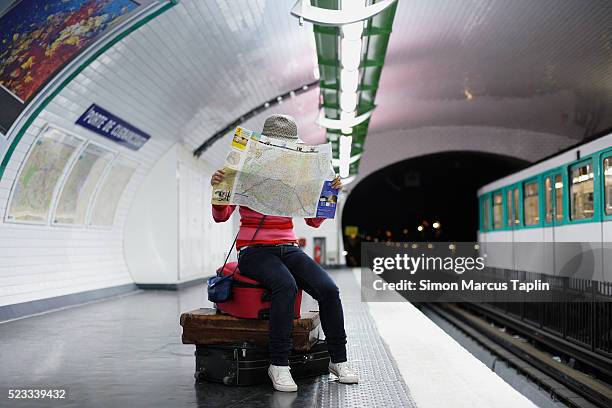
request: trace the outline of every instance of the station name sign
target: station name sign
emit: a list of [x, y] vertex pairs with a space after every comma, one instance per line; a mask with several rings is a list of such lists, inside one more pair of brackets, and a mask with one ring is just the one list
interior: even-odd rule
[[135, 151], [139, 150], [150, 138], [148, 134], [139, 129], [95, 104], [92, 104], [86, 112], [82, 114], [75, 123], [86, 128], [125, 147]]

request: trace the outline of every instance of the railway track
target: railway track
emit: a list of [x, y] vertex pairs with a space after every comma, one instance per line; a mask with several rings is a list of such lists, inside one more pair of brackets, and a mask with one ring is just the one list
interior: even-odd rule
[[[454, 325], [489, 351], [548, 392], [552, 397], [570, 407], [581, 408], [612, 407], [612, 385], [582, 371], [576, 369], [553, 358], [552, 350], [560, 350], [558, 354], [567, 355], [566, 349], [557, 345], [563, 343], [562, 339], [553, 340], [548, 338], [549, 334], [540, 332], [536, 329], [524, 323], [507, 321], [507, 316], [500, 316], [494, 309], [479, 305], [467, 304], [461, 307], [455, 304], [432, 303], [423, 305]], [[593, 370], [603, 374], [612, 367], [604, 357], [591, 355], [583, 359], [583, 364], [592, 364]], [[545, 343], [546, 347], [539, 347]], [[551, 348], [556, 344], [558, 348]]]

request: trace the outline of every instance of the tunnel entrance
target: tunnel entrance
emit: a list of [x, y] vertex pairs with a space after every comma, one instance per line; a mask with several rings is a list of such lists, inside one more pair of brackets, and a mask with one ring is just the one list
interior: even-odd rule
[[347, 231], [346, 226], [353, 226], [344, 237], [347, 265], [357, 267], [360, 263], [360, 242], [465, 241], [477, 240], [478, 210], [477, 191], [481, 186], [526, 167], [529, 163], [523, 160], [506, 156], [481, 152], [460, 152], [436, 153], [409, 159], [388, 166], [366, 177], [351, 192], [344, 207], [342, 219], [343, 231]]

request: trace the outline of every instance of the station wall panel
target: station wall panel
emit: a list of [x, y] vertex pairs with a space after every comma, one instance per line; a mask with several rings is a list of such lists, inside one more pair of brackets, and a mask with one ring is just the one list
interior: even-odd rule
[[[89, 66], [62, 90], [37, 117], [17, 145], [0, 182], [0, 210], [4, 218], [11, 190], [20, 168], [35, 139], [45, 126], [52, 125], [118, 152], [122, 158], [138, 163], [138, 168], [126, 187], [119, 201], [113, 226], [109, 229], [97, 229], [82, 227], [37, 226], [2, 222], [0, 226], [0, 306], [133, 283], [123, 258], [123, 226], [131, 201], [138, 186], [149, 169], [176, 140], [178, 132], [160, 115], [143, 106], [142, 96], [148, 92], [149, 80], [131, 66], [124, 69], [131, 70], [131, 76], [128, 80], [123, 72], [112, 70], [118, 63], [118, 49], [125, 49], [126, 45], [121, 42], [104, 54], [104, 62], [100, 61]], [[93, 103], [101, 106], [154, 136], [137, 152], [118, 145], [75, 124], [76, 119]], [[5, 141], [5, 147], [15, 135], [10, 135]]]

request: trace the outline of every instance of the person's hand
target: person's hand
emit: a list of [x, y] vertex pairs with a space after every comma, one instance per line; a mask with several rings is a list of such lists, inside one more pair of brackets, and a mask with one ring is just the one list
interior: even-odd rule
[[225, 172], [223, 169], [219, 169], [212, 175], [211, 180], [210, 182], [212, 186], [214, 186], [222, 182], [225, 176]]
[[335, 189], [341, 190], [343, 186], [342, 183], [340, 176], [336, 176], [336, 177], [332, 182], [331, 187]]

